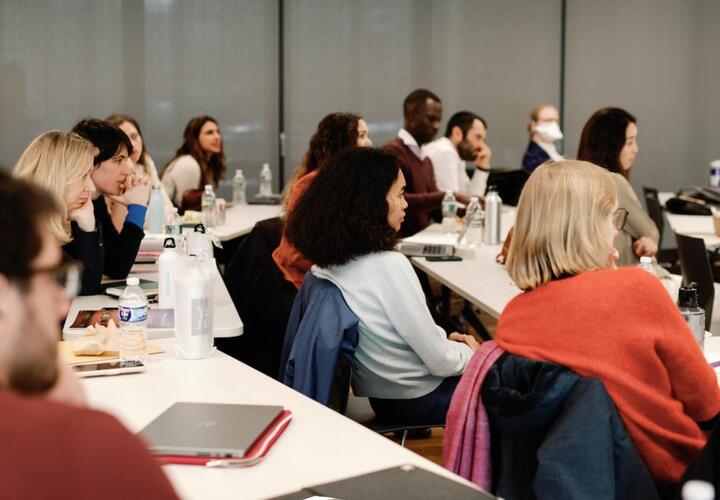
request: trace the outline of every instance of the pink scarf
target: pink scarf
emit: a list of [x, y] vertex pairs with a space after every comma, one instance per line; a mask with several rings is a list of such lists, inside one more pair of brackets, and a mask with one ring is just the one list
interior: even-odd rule
[[481, 398], [481, 390], [484, 379], [488, 371], [504, 351], [496, 345], [495, 341], [488, 341], [481, 344], [475, 352], [454, 392], [447, 415], [444, 439], [443, 460], [444, 467], [477, 485], [487, 491], [491, 490], [491, 478], [490, 431], [487, 416]]

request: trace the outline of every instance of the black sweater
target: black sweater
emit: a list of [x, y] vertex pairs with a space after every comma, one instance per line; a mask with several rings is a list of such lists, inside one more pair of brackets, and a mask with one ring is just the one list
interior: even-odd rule
[[71, 222], [71, 227], [72, 241], [66, 244], [62, 247], [65, 254], [74, 260], [80, 262], [83, 266], [80, 295], [91, 295], [100, 293], [100, 286], [103, 273], [105, 254], [101, 232], [99, 226], [96, 226], [96, 230], [92, 232], [86, 232], [81, 230], [75, 222]]

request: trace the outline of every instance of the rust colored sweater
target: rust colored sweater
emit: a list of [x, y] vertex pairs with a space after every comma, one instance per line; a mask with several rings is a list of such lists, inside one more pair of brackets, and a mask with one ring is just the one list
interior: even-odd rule
[[97, 411], [36, 398], [23, 397], [9, 391], [0, 389], [0, 407], [2, 411], [0, 422], [0, 498], [35, 499], [138, 499], [142, 498], [163, 499], [177, 499], [176, 494], [155, 458], [151, 456], [141, 441], [110, 415]]
[[439, 222], [441, 215], [441, 205], [445, 193], [437, 189], [432, 162], [429, 158], [421, 160], [397, 137], [384, 144], [383, 149], [397, 157], [406, 182], [405, 196], [408, 206], [405, 219], [399, 232], [400, 237], [410, 236], [427, 227], [435, 217]]
[[[283, 231], [280, 243], [273, 253], [272, 256], [276, 264], [281, 271], [285, 279], [293, 283], [298, 290], [301, 286], [306, 272], [312, 267], [313, 263], [302, 255], [286, 238]], [[302, 177], [294, 184], [288, 198], [287, 209], [288, 215], [294, 207], [301, 196], [307, 189], [318, 173], [320, 169], [316, 169]]]
[[656, 481], [675, 484], [706, 442], [706, 436], [696, 423], [710, 419], [720, 412], [720, 392], [717, 379], [675, 304], [657, 279], [637, 268], [623, 268], [616, 270], [601, 270], [551, 282], [518, 296], [509, 303], [501, 315], [497, 331], [497, 343], [503, 350], [532, 359], [553, 362], [564, 366], [583, 376], [602, 380], [638, 450]]

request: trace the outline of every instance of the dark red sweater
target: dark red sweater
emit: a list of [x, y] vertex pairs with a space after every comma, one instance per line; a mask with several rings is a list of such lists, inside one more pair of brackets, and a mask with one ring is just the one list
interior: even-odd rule
[[403, 237], [412, 235], [427, 227], [433, 220], [441, 221], [441, 208], [444, 192], [438, 190], [436, 183], [432, 164], [429, 158], [421, 160], [404, 144], [400, 138], [396, 137], [384, 145], [383, 149], [397, 157], [406, 181], [405, 199], [408, 203], [405, 219], [400, 229], [399, 236]]
[[0, 406], [2, 413], [0, 426], [0, 498], [45, 499], [176, 499], [177, 496], [157, 461], [152, 457], [140, 440], [123, 427], [116, 419], [105, 413], [37, 398], [26, 398], [5, 390], [0, 390]]

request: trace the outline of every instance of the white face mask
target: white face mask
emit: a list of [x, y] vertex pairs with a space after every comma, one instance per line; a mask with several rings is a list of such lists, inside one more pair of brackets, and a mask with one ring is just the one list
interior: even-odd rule
[[534, 128], [534, 132], [538, 134], [544, 141], [549, 142], [553, 142], [561, 140], [564, 136], [559, 126], [558, 122], [554, 121], [544, 122], [537, 124]]

